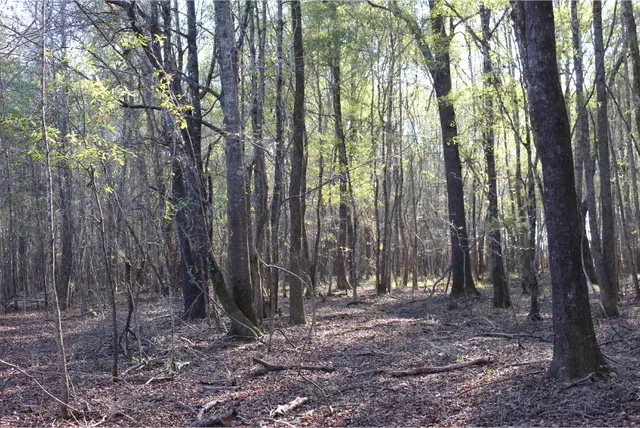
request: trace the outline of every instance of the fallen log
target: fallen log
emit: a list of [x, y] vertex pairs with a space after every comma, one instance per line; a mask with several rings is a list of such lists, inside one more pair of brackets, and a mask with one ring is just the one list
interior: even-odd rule
[[463, 369], [472, 366], [479, 366], [491, 364], [493, 361], [489, 358], [481, 358], [457, 364], [439, 367], [422, 367], [406, 370], [386, 372], [393, 377], [402, 377], [422, 375], [429, 374], [433, 374], [453, 371]]
[[265, 372], [274, 371], [282, 371], [294, 369], [312, 371], [318, 371], [331, 372], [335, 371], [335, 367], [331, 366], [322, 366], [299, 364], [285, 365], [281, 364], [273, 363], [268, 362], [260, 358], [254, 356], [252, 359], [255, 363], [259, 364], [263, 367]]
[[276, 416], [282, 416], [290, 411], [295, 409], [308, 402], [309, 401], [308, 397], [297, 397], [292, 401], [283, 405], [279, 405], [276, 409], [271, 412], [271, 417]]

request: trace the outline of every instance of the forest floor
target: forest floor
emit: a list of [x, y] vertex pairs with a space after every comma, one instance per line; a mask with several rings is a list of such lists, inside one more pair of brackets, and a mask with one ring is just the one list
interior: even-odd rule
[[[180, 302], [140, 301], [138, 312], [143, 354], [121, 362], [121, 380], [115, 384], [111, 379], [110, 332], [107, 313], [65, 313], [64, 326], [72, 389], [72, 405], [79, 410], [70, 421], [57, 420], [58, 407], [36, 384], [35, 379], [55, 395], [57, 388], [53, 326], [48, 313], [41, 311], [0, 315], [0, 358], [24, 369], [33, 379], [0, 363], [0, 426], [80, 425], [85, 426], [191, 426], [201, 417], [234, 415], [229, 425], [307, 426], [552, 425], [639, 425], [640, 417], [640, 309], [629, 296], [620, 304], [624, 316], [611, 320], [594, 315], [597, 337], [615, 372], [604, 378], [588, 378], [575, 382], [550, 379], [545, 374], [552, 355], [552, 328], [549, 289], [542, 296], [543, 321], [535, 324], [526, 320], [529, 298], [513, 288], [514, 310], [495, 310], [489, 297], [491, 289], [483, 288], [483, 297], [472, 304], [452, 304], [441, 292], [429, 297], [420, 290], [413, 299], [410, 289], [395, 289], [390, 296], [376, 298], [372, 289], [361, 290], [362, 304], [349, 306], [350, 297], [317, 298], [316, 331], [310, 336], [309, 325], [290, 327], [286, 317], [276, 318], [278, 329], [272, 338], [249, 342], [231, 338], [205, 321], [187, 324], [179, 319]], [[446, 366], [480, 358], [491, 358], [490, 364], [434, 374], [395, 377], [393, 371], [429, 366]], [[263, 373], [251, 357], [258, 357], [272, 363], [297, 366], [291, 369]], [[308, 402], [281, 415], [275, 409], [299, 397], [308, 397]], [[297, 370], [298, 364], [328, 366], [334, 371]], [[595, 296], [592, 300], [592, 313], [599, 313]]]

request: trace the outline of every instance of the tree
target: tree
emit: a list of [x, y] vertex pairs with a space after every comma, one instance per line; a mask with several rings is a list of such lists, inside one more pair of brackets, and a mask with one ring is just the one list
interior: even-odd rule
[[553, 359], [549, 370], [550, 376], [576, 378], [593, 373], [600, 373], [607, 370], [607, 365], [597, 343], [591, 319], [587, 286], [582, 272], [580, 222], [576, 196], [569, 121], [560, 83], [556, 52], [554, 15], [552, 2], [541, 1], [537, 2], [527, 2], [523, 5], [516, 2], [514, 7], [524, 8], [525, 44], [527, 55], [526, 73], [533, 131], [542, 163], [544, 184], [544, 210], [546, 219], [552, 287], [554, 339]]
[[609, 129], [607, 103], [607, 91], [605, 79], [604, 45], [602, 27], [602, 2], [598, 0], [593, 0], [593, 9], [594, 46], [596, 65], [595, 77], [597, 109], [597, 147], [600, 182], [601, 234], [602, 252], [602, 265], [599, 271], [599, 281], [602, 303], [605, 313], [609, 316], [619, 316], [620, 312], [617, 304], [618, 282], [617, 272], [615, 220], [611, 184], [611, 173], [609, 149]]
[[56, 284], [56, 229], [54, 205], [54, 192], [50, 143], [49, 141], [46, 117], [47, 101], [47, 57], [46, 36], [47, 24], [46, 1], [42, 0], [40, 9], [41, 39], [41, 54], [40, 87], [41, 91], [40, 108], [40, 121], [42, 136], [42, 144], [44, 149], [47, 187], [47, 207], [50, 245], [51, 251], [51, 264], [50, 289], [53, 296], [53, 309], [55, 316], [55, 339], [57, 354], [57, 366], [60, 379], [60, 398], [61, 404], [60, 409], [62, 418], [67, 419], [72, 415], [68, 406], [70, 387], [63, 333], [62, 321], [58, 291]]
[[[270, 209], [271, 241], [271, 250], [272, 264], [278, 265], [280, 244], [279, 239], [279, 234], [282, 196], [283, 190], [284, 148], [284, 123], [283, 100], [282, 101], [284, 79], [283, 74], [283, 36], [284, 26], [282, 1], [278, 0], [277, 5], [276, 46], [276, 72], [275, 105], [275, 146], [274, 167], [273, 190]], [[270, 298], [269, 305], [272, 314], [276, 313], [278, 306], [279, 270], [274, 267], [271, 274], [271, 282], [269, 285], [269, 294]], [[272, 315], [271, 320], [275, 318]]]
[[306, 267], [304, 251], [304, 228], [305, 196], [303, 192], [306, 173], [305, 142], [305, 88], [304, 53], [302, 33], [302, 17], [300, 0], [292, 0], [291, 7], [295, 84], [293, 119], [293, 132], [291, 148], [291, 170], [289, 190], [289, 199], [291, 230], [290, 258], [292, 275], [290, 275], [290, 319], [293, 324], [306, 324], [304, 307], [303, 290], [303, 281]]
[[482, 26], [482, 38], [481, 42], [483, 61], [483, 74], [486, 93], [484, 98], [486, 121], [483, 131], [483, 147], [485, 155], [487, 175], [489, 182], [489, 190], [488, 194], [489, 204], [488, 220], [490, 229], [489, 236], [491, 247], [492, 270], [491, 275], [494, 293], [494, 306], [501, 308], [507, 308], [511, 306], [508, 284], [504, 269], [501, 233], [499, 226], [498, 197], [495, 158], [495, 137], [493, 128], [495, 117], [492, 96], [490, 89], [496, 85], [491, 56], [490, 41], [492, 34], [490, 27], [491, 11], [481, 4], [480, 11]]
[[[571, 18], [573, 58], [575, 73], [576, 101], [577, 114], [575, 152], [575, 158], [574, 162], [577, 198], [580, 204], [583, 261], [588, 279], [592, 282], [597, 282], [589, 241], [586, 231], [585, 218], [588, 206], [595, 207], [595, 194], [592, 174], [584, 174], [585, 170], [590, 173], [593, 169], [590, 152], [589, 121], [587, 107], [585, 102], [584, 87], [583, 55], [580, 28], [580, 20], [578, 14], [576, 0], [571, 0]], [[599, 233], [594, 225], [596, 220], [592, 214], [592, 224], [590, 224], [595, 247], [596, 257], [601, 262], [602, 257], [600, 246]], [[586, 183], [586, 196], [583, 200], [583, 176]]]
[[[343, 126], [341, 94], [342, 86], [341, 57], [341, 47], [342, 41], [339, 34], [334, 37], [332, 45], [332, 56], [330, 60], [330, 65], [332, 76], [332, 88], [333, 114], [337, 152], [339, 167], [339, 227], [337, 243], [335, 266], [337, 285], [340, 290], [346, 290], [350, 288], [348, 279], [350, 275], [352, 260], [351, 236], [353, 231], [349, 206], [349, 193], [350, 177], [348, 169], [348, 158], [346, 144], [346, 139]], [[331, 16], [337, 21], [337, 6], [334, 2], [331, 6]]]
[[624, 1], [622, 4], [624, 21], [627, 33], [628, 45], [631, 61], [631, 74], [633, 78], [633, 86], [632, 86], [634, 98], [633, 106], [634, 106], [636, 125], [637, 130], [640, 131], [640, 52], [637, 41], [638, 39], [636, 22], [634, 15], [633, 3], [630, 1]]
[[[228, 201], [227, 210], [229, 235], [228, 240], [229, 273], [234, 300], [238, 307], [253, 324], [257, 324], [251, 281], [249, 259], [246, 188], [243, 144], [240, 135], [240, 121], [238, 108], [237, 71], [237, 55], [231, 7], [231, 2], [227, 0], [215, 1], [216, 25], [216, 34], [220, 48], [220, 61], [222, 93], [221, 97], [225, 126], [225, 147], [227, 174], [227, 197]], [[232, 329], [237, 333], [242, 333], [246, 328], [235, 321]]]
[[369, 2], [372, 6], [385, 9], [404, 21], [414, 37], [433, 82], [438, 105], [446, 179], [448, 217], [450, 232], [452, 280], [451, 297], [472, 296], [478, 294], [473, 281], [464, 204], [464, 194], [461, 158], [457, 142], [458, 131], [454, 106], [450, 98], [452, 86], [450, 52], [449, 52], [452, 34], [447, 34], [445, 17], [442, 12], [443, 2], [439, 0], [429, 0], [431, 33], [429, 38], [414, 16], [400, 8], [396, 1], [392, 0], [388, 8]]

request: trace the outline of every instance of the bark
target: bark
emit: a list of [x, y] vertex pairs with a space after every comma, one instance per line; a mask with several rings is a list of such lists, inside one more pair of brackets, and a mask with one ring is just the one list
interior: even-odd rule
[[[495, 160], [495, 138], [493, 126], [495, 118], [492, 95], [488, 92], [484, 97], [485, 112], [487, 121], [483, 131], [483, 149], [485, 153], [486, 166], [489, 183], [489, 238], [491, 242], [492, 281], [494, 294], [494, 306], [501, 308], [507, 308], [511, 306], [508, 284], [505, 273], [502, 250], [501, 232], [498, 224], [499, 218], [497, 184]], [[490, 25], [491, 11], [482, 5], [480, 9], [482, 28], [482, 40], [483, 72], [485, 90], [496, 85], [491, 58], [490, 40], [491, 36]]]
[[571, 144], [570, 126], [560, 83], [556, 53], [553, 7], [552, 2], [528, 2], [521, 4], [514, 2], [516, 7], [524, 7], [525, 44], [527, 63], [525, 69], [533, 129], [542, 163], [544, 182], [544, 206], [548, 240], [552, 288], [552, 305], [554, 332], [554, 352], [549, 374], [558, 377], [579, 378], [593, 372], [604, 372], [607, 366], [596, 340], [590, 312], [588, 290], [581, 266], [581, 251], [580, 222], [576, 195]]
[[303, 184], [305, 172], [305, 113], [304, 109], [305, 95], [304, 54], [302, 32], [302, 17], [300, 0], [292, 0], [291, 5], [291, 12], [293, 39], [293, 50], [295, 69], [295, 85], [293, 119], [293, 133], [291, 147], [291, 172], [289, 190], [289, 199], [291, 230], [290, 251], [291, 270], [295, 275], [290, 275], [290, 321], [294, 324], [306, 324], [304, 307], [302, 278], [304, 274], [305, 263], [303, 235], [304, 231], [304, 212], [305, 198], [303, 194]]
[[[220, 48], [219, 58], [222, 91], [221, 98], [225, 129], [225, 148], [227, 188], [228, 248], [228, 265], [230, 286], [235, 304], [253, 324], [257, 323], [253, 292], [251, 284], [248, 239], [247, 209], [244, 156], [244, 149], [241, 137], [241, 126], [238, 99], [238, 73], [237, 54], [231, 2], [227, 0], [214, 2], [216, 21], [216, 35]], [[234, 321], [231, 330], [239, 334], [245, 328]]]
[[604, 46], [602, 28], [602, 2], [598, 0], [593, 0], [593, 20], [596, 73], [595, 77], [597, 106], [597, 139], [598, 161], [600, 177], [601, 240], [603, 261], [602, 277], [599, 284], [600, 288], [602, 305], [607, 316], [620, 316], [617, 294], [619, 288], [617, 272], [615, 217], [611, 185], [611, 172], [609, 146], [609, 128], [607, 106], [607, 92], [605, 79]]

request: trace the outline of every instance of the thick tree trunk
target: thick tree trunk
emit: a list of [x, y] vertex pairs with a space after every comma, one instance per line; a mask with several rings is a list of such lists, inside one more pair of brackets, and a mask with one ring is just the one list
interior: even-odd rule
[[[485, 154], [486, 166], [489, 183], [489, 238], [491, 242], [492, 280], [494, 295], [494, 306], [501, 308], [507, 308], [511, 306], [508, 284], [505, 273], [503, 260], [501, 235], [499, 225], [498, 198], [495, 159], [495, 138], [493, 126], [495, 119], [492, 94], [487, 92], [484, 97], [484, 102], [486, 118], [486, 124], [483, 130], [483, 147]], [[490, 28], [491, 11], [482, 5], [480, 9], [482, 28], [482, 48], [484, 85], [486, 90], [495, 85], [495, 76], [493, 76], [493, 68], [491, 60], [491, 52], [489, 44], [491, 36]]]
[[289, 191], [289, 202], [291, 227], [290, 254], [291, 270], [294, 275], [290, 275], [290, 320], [292, 324], [306, 324], [304, 307], [303, 290], [303, 284], [305, 261], [303, 236], [304, 230], [304, 212], [305, 198], [302, 194], [305, 171], [305, 113], [304, 109], [305, 95], [304, 54], [302, 32], [302, 17], [300, 0], [292, 0], [291, 5], [291, 12], [293, 39], [293, 49], [295, 69], [295, 86], [293, 120], [293, 134], [291, 146], [291, 173]]
[[514, 7], [524, 7], [525, 47], [527, 54], [526, 72], [533, 130], [542, 162], [544, 181], [544, 206], [547, 229], [552, 286], [554, 338], [554, 349], [553, 358], [549, 372], [552, 376], [576, 378], [604, 371], [607, 367], [596, 340], [590, 312], [588, 290], [582, 270], [581, 251], [580, 221], [576, 196], [569, 121], [559, 79], [556, 55], [553, 2], [534, 1], [521, 4], [515, 3]]
[[434, 57], [435, 61], [427, 61], [434, 81], [434, 87], [438, 103], [438, 110], [442, 135], [450, 229], [452, 277], [451, 297], [472, 296], [478, 294], [473, 281], [466, 224], [462, 167], [457, 141], [458, 132], [454, 107], [449, 97], [452, 86], [450, 66], [449, 37], [445, 30], [445, 19], [443, 15], [435, 11], [435, 0], [430, 0], [432, 27], [434, 34], [438, 35], [442, 43], [446, 42], [448, 46], [439, 46]]
[[602, 28], [602, 2], [598, 0], [593, 0], [593, 20], [596, 73], [595, 79], [597, 104], [597, 136], [598, 160], [600, 176], [600, 203], [602, 224], [601, 237], [603, 264], [603, 275], [606, 275], [606, 280], [601, 279], [600, 286], [602, 305], [608, 316], [620, 316], [617, 293], [619, 288], [617, 270], [615, 218], [611, 186], [611, 173], [609, 147], [609, 130], [607, 106], [607, 92], [605, 78], [604, 47]]
[[[219, 64], [220, 62], [222, 92], [221, 97], [225, 128], [225, 152], [227, 172], [227, 195], [229, 280], [234, 302], [242, 312], [253, 324], [257, 323], [253, 292], [251, 284], [248, 239], [247, 209], [244, 156], [244, 149], [241, 137], [241, 126], [238, 102], [238, 91], [237, 54], [231, 2], [227, 0], [221, 0], [214, 3], [216, 19], [216, 36], [220, 45]], [[240, 333], [246, 329], [237, 322], [233, 322], [232, 330]]]
[[438, 9], [440, 0], [429, 0], [432, 32], [439, 46], [432, 48], [417, 20], [399, 7], [396, 2], [391, 2], [391, 12], [406, 23], [414, 37], [431, 75], [433, 79], [435, 91], [438, 103], [438, 109], [441, 129], [446, 179], [447, 199], [451, 247], [451, 259], [453, 283], [451, 293], [451, 297], [472, 296], [479, 294], [473, 281], [465, 214], [463, 180], [461, 158], [456, 140], [458, 135], [455, 110], [449, 96], [452, 88], [450, 52], [449, 52], [451, 36], [446, 33], [446, 18]]

